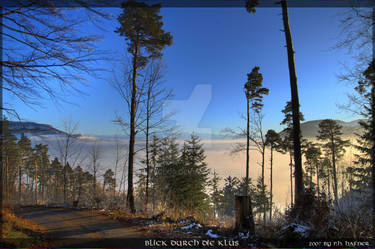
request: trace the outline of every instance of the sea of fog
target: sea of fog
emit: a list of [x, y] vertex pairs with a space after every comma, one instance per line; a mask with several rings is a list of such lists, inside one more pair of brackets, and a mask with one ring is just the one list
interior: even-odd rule
[[[98, 152], [99, 180], [107, 169], [111, 169], [115, 172], [115, 167], [117, 148], [119, 148], [119, 159], [118, 168], [116, 174], [118, 184], [121, 180], [123, 169], [127, 166], [128, 148], [128, 139], [120, 138], [99, 138], [80, 136], [71, 147], [71, 151], [72, 157], [68, 160], [73, 167], [79, 165], [85, 170], [92, 172], [92, 160], [91, 153], [95, 144]], [[206, 157], [205, 161], [212, 172], [216, 171], [221, 178], [221, 187], [224, 183], [224, 179], [228, 176], [237, 177], [244, 177], [246, 172], [245, 163], [245, 151], [234, 154], [231, 153], [232, 147], [239, 143], [244, 143], [244, 140], [220, 140], [201, 140], [204, 146]], [[290, 201], [290, 178], [289, 155], [273, 152], [273, 190], [274, 202], [276, 206], [282, 209], [289, 205]], [[31, 137], [33, 144], [41, 143], [48, 144], [50, 153], [50, 158], [60, 157], [59, 148], [58, 144], [64, 142], [63, 137], [44, 135]], [[250, 155], [250, 177], [255, 181], [261, 174], [261, 154], [256, 150], [254, 146], [251, 146]], [[135, 166], [135, 173], [145, 167], [140, 162], [144, 157], [144, 140], [138, 140], [136, 143], [136, 151], [139, 150], [136, 155]], [[268, 186], [270, 185], [270, 152], [267, 148], [265, 156], [265, 181]], [[181, 145], [184, 141], [180, 140], [177, 142]], [[127, 167], [124, 171], [127, 172]]]

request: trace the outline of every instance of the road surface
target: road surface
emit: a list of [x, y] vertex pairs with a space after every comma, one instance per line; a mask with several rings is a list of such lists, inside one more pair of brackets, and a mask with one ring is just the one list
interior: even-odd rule
[[15, 209], [16, 215], [33, 221], [39, 225], [41, 230], [48, 238], [57, 243], [56, 247], [132, 247], [140, 247], [145, 238], [155, 237], [150, 232], [142, 227], [123, 223], [117, 220], [114, 220], [107, 216], [89, 211], [82, 211], [70, 209], [56, 208], [30, 207], [24, 207]]

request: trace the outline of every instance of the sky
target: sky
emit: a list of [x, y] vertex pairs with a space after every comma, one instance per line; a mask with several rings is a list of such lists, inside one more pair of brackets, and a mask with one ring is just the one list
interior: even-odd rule
[[[169, 104], [169, 108], [178, 112], [172, 119], [185, 132], [219, 133], [225, 128], [246, 126], [240, 115], [246, 111], [246, 101], [243, 89], [248, 74], [254, 66], [259, 66], [264, 79], [263, 85], [271, 90], [269, 95], [264, 97], [264, 129], [282, 130], [279, 124], [283, 118], [281, 111], [290, 97], [290, 88], [287, 57], [281, 15], [281, 8], [258, 8], [256, 14], [248, 14], [244, 8], [162, 8], [164, 29], [173, 35], [173, 44], [165, 49], [163, 59], [165, 66], [164, 85], [173, 90], [175, 95]], [[350, 113], [339, 110], [338, 105], [347, 103], [346, 94], [352, 91], [352, 86], [339, 81], [337, 75], [345, 72], [343, 65], [352, 66], [352, 57], [344, 49], [334, 49], [340, 38], [340, 21], [344, 16], [345, 8], [289, 8], [290, 24], [294, 46], [299, 95], [301, 110], [307, 120], [330, 118], [348, 121], [359, 118]], [[112, 60], [100, 62], [96, 64], [109, 72], [101, 72], [100, 77], [87, 77], [87, 81], [76, 86], [86, 95], [73, 94], [66, 97], [67, 103], [62, 102], [57, 105], [47, 99], [42, 102], [42, 107], [38, 106], [31, 108], [5, 93], [4, 100], [10, 102], [24, 120], [50, 124], [57, 128], [63, 128], [64, 119], [79, 122], [79, 133], [87, 135], [109, 135], [122, 133], [112, 121], [117, 113], [126, 116], [126, 105], [109, 83], [115, 75], [121, 74], [123, 67], [122, 63], [129, 57], [124, 39], [113, 31], [119, 26], [116, 18], [102, 22], [100, 28], [89, 22], [81, 26], [83, 32], [102, 36], [102, 41], [97, 44], [99, 50], [105, 50], [110, 53]], [[105, 9], [117, 17], [121, 9]]]

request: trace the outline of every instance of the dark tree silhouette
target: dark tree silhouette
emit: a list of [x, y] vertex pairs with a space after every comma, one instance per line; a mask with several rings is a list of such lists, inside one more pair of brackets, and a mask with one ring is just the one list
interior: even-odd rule
[[268, 130], [265, 136], [266, 136], [266, 145], [269, 145], [270, 147], [270, 215], [270, 220], [272, 220], [272, 208], [273, 202], [272, 204], [273, 192], [273, 151], [274, 149], [279, 150], [279, 149], [281, 142], [281, 138], [279, 134], [273, 130], [271, 129], [272, 130]]
[[[293, 131], [292, 124], [293, 126], [292, 115], [292, 103], [288, 100], [284, 108], [281, 112], [284, 114], [284, 118], [280, 124], [283, 125], [287, 125], [287, 126], [283, 131], [285, 134], [282, 143], [282, 151], [286, 153], [287, 152], [289, 152], [290, 160], [290, 169], [291, 199], [291, 203], [293, 206], [293, 157], [292, 159], [294, 149], [293, 142]], [[301, 111], [299, 115], [300, 121], [304, 121], [304, 117]]]
[[[3, 54], [0, 63], [2, 67], [0, 78], [2, 82], [1, 89], [29, 106], [40, 105], [42, 98], [49, 97], [54, 101], [62, 101], [67, 94], [80, 91], [77, 89], [78, 83], [85, 83], [84, 75], [92, 75], [101, 69], [95, 67], [95, 62], [106, 59], [103, 52], [95, 48], [100, 36], [84, 34], [80, 31], [81, 25], [89, 20], [100, 20], [96, 17], [102, 18], [110, 16], [98, 11], [93, 11], [87, 6], [83, 6], [89, 15], [75, 15], [76, 10], [56, 7], [52, 1], [30, 1], [26, 2], [18, 1], [19, 7], [2, 7], [1, 20], [1, 34], [3, 43], [2, 50]], [[12, 109], [11, 103], [5, 102], [0, 109], [11, 115], [17, 115], [16, 110]]]
[[342, 140], [340, 136], [342, 135], [342, 126], [337, 123], [337, 121], [329, 119], [325, 119], [319, 123], [319, 129], [317, 139], [323, 141], [328, 141], [323, 147], [327, 148], [330, 152], [332, 164], [333, 175], [334, 185], [334, 193], [335, 201], [339, 200], [338, 199], [338, 185], [337, 181], [336, 162], [342, 153], [345, 152], [345, 147], [349, 145], [349, 140]]
[[[282, 11], [284, 30], [287, 46], [287, 50], [290, 82], [292, 109], [293, 131], [294, 162], [295, 170], [295, 203], [298, 208], [301, 203], [303, 196], [304, 192], [303, 179], [303, 174], [301, 156], [301, 143], [300, 138], [301, 130], [300, 132], [299, 103], [297, 80], [294, 58], [294, 52], [290, 28], [289, 21], [287, 4], [287, 0], [281, 0]], [[258, 0], [246, 0], [246, 8], [249, 13], [254, 13], [256, 12], [255, 8], [258, 4]]]
[[132, 213], [136, 213], [134, 202], [133, 173], [134, 155], [135, 135], [135, 121], [137, 110], [137, 82], [138, 70], [144, 68], [151, 58], [155, 58], [163, 56], [161, 52], [166, 45], [171, 45], [172, 41], [172, 37], [169, 32], [165, 32], [162, 28], [163, 24], [159, 15], [161, 5], [148, 6], [146, 3], [139, 3], [135, 1], [130, 1], [122, 3], [123, 13], [117, 18], [121, 26], [115, 31], [126, 38], [128, 47], [128, 51], [132, 56], [131, 96], [130, 107], [130, 131], [129, 146], [128, 169], [128, 184], [127, 205], [130, 209]]
[[[252, 109], [256, 112], [259, 113], [263, 105], [262, 103], [263, 95], [267, 95], [269, 91], [267, 88], [263, 88], [262, 85], [263, 77], [261, 73], [258, 72], [260, 68], [256, 66], [252, 70], [248, 75], [248, 79], [244, 86], [245, 93], [247, 102], [247, 121], [246, 138], [247, 142], [246, 147], [246, 180], [244, 192], [246, 196], [248, 192], [249, 180], [249, 159], [250, 155], [249, 151], [250, 145], [250, 109]], [[254, 232], [254, 222], [252, 212], [251, 204], [251, 200], [249, 201], [250, 213], [250, 232]]]

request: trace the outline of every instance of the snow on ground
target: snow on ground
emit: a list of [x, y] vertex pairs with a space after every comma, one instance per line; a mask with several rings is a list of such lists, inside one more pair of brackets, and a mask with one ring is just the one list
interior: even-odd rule
[[294, 233], [298, 233], [302, 238], [308, 238], [310, 229], [309, 227], [301, 225], [301, 224], [292, 223], [283, 227], [282, 230], [286, 230], [291, 229]]
[[239, 238], [241, 239], [245, 239], [249, 238], [249, 232], [245, 233], [247, 234], [240, 232], [239, 233]]
[[206, 233], [206, 235], [212, 238], [219, 238], [220, 236], [216, 234], [213, 233], [211, 229], [209, 229]]
[[183, 229], [190, 229], [196, 227], [194, 228], [199, 229], [203, 227], [199, 224], [193, 223], [191, 224], [180, 228]]

